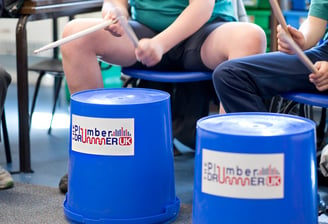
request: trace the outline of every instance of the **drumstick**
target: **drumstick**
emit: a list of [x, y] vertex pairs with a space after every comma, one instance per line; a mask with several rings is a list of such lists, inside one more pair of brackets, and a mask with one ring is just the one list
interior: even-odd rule
[[128, 23], [126, 17], [122, 16], [119, 16], [118, 19], [125, 32], [134, 45], [135, 48], [139, 47], [138, 46], [138, 42], [139, 42], [137, 37], [135, 33], [131, 27]]
[[117, 22], [117, 20], [105, 20], [107, 21], [103, 21], [103, 22], [91, 27], [74, 34], [51, 43], [40, 48], [34, 51], [35, 54], [54, 48], [71, 41], [84, 36], [91, 33], [101, 29], [103, 29], [108, 26]]
[[313, 73], [317, 73], [317, 70], [311, 61], [304, 53], [301, 48], [297, 45], [291, 37], [284, 32], [282, 32], [282, 37], [290, 46], [295, 52], [296, 54], [307, 68]]
[[270, 4], [274, 14], [278, 21], [281, 25], [284, 31], [289, 35], [288, 28], [287, 29], [287, 24], [281, 10], [277, 1], [278, 0], [269, 0], [270, 2]]
[[317, 71], [313, 64], [310, 60], [304, 53], [301, 48], [297, 45], [291, 37], [287, 27], [287, 24], [282, 13], [278, 3], [277, 0], [269, 0], [270, 2], [271, 7], [275, 16], [285, 32], [282, 32], [282, 36], [283, 38], [290, 46], [295, 52], [300, 59], [307, 68], [314, 73], [318, 72]]

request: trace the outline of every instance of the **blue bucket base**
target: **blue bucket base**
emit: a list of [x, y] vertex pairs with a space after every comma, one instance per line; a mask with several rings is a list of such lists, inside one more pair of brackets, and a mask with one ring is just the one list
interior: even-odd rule
[[315, 123], [311, 120], [292, 115], [269, 113], [262, 113], [248, 112], [246, 113], [232, 113], [224, 115], [213, 115], [200, 119], [197, 123], [197, 132], [195, 162], [194, 182], [193, 211], [192, 220], [194, 224], [213, 223], [220, 223], [239, 224], [244, 223], [255, 224], [318, 224], [316, 161], [315, 134]]
[[127, 224], [125, 223], [136, 224], [150, 224], [161, 223], [166, 224], [171, 223], [175, 221], [179, 213], [180, 207], [180, 201], [178, 197], [176, 197], [176, 199], [174, 203], [165, 207], [164, 212], [161, 214], [151, 216], [134, 218], [128, 219], [123, 219], [125, 218], [119, 219], [103, 218], [99, 217], [98, 219], [90, 218], [77, 213], [76, 212], [69, 209], [67, 205], [67, 199], [65, 200], [64, 205], [64, 213], [67, 219], [71, 221], [73, 221], [73, 223], [86, 223], [84, 224], [93, 223], [120, 223]]

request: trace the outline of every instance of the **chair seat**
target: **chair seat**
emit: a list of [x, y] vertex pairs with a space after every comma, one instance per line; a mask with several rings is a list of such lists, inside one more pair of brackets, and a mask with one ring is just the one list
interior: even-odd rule
[[326, 130], [328, 125], [326, 119], [327, 116], [326, 113], [328, 106], [328, 95], [317, 93], [310, 93], [294, 92], [283, 94], [280, 96], [285, 99], [290, 101], [284, 110], [285, 113], [290, 113], [293, 107], [298, 105], [299, 107], [298, 115], [308, 118], [313, 120], [313, 106], [318, 107], [321, 109], [320, 119], [318, 123], [316, 128], [317, 148], [318, 151], [317, 156], [320, 157], [321, 151], [327, 143], [328, 133]]
[[323, 94], [311, 93], [303, 93], [293, 92], [295, 93], [290, 93], [282, 94], [281, 96], [286, 99], [313, 106], [328, 108], [328, 95]]
[[192, 82], [210, 80], [212, 79], [212, 72], [198, 71], [177, 71], [179, 72], [171, 71], [164, 71], [146, 70], [127, 68], [123, 68], [122, 71], [124, 74], [130, 76], [134, 78], [142, 79], [150, 81], [165, 82]]
[[28, 70], [38, 72], [42, 71], [58, 73], [64, 73], [64, 72], [61, 60], [57, 59], [52, 59], [46, 59], [36, 63], [30, 66], [29, 66]]
[[42, 60], [32, 65], [28, 68], [29, 71], [33, 71], [39, 73], [39, 76], [37, 80], [32, 101], [30, 115], [30, 122], [31, 122], [34, 111], [36, 100], [39, 90], [42, 78], [43, 78], [45, 74], [50, 74], [54, 76], [55, 77], [54, 94], [54, 101], [52, 111], [52, 115], [49, 129], [48, 130], [48, 134], [52, 133], [51, 132], [52, 127], [52, 123], [56, 107], [58, 99], [59, 99], [59, 93], [61, 86], [62, 81], [64, 78], [64, 72], [61, 60], [54, 58], [50, 58], [48, 59]]

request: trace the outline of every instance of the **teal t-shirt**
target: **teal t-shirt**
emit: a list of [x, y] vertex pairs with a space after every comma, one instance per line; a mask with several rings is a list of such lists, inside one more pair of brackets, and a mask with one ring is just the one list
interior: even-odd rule
[[309, 15], [323, 19], [328, 21], [328, 1], [326, 0], [312, 0], [311, 3], [309, 11]]
[[[130, 0], [132, 18], [156, 31], [160, 32], [169, 26], [181, 13], [189, 4], [189, 0]], [[211, 21], [217, 18], [221, 18], [227, 21], [235, 21], [231, 0], [216, 0], [214, 9], [211, 17], [209, 21]]]

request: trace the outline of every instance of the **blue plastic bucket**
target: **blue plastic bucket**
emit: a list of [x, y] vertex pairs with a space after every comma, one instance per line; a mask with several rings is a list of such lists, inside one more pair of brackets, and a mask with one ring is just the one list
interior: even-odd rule
[[197, 122], [194, 188], [192, 219], [194, 224], [263, 224], [313, 224], [318, 223], [316, 162], [315, 129], [315, 123], [307, 119], [290, 115], [267, 113], [234, 113], [230, 114], [209, 116], [201, 119]]
[[168, 223], [176, 219], [180, 206], [180, 202], [175, 193], [174, 165], [172, 145], [172, 140], [170, 104], [170, 97], [168, 93], [162, 91], [147, 89], [123, 88], [121, 89], [101, 89], [79, 92], [71, 96], [71, 113], [68, 192], [64, 204], [64, 213], [69, 220], [79, 223]]

